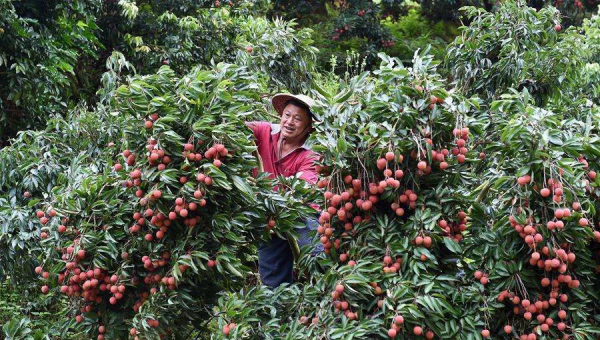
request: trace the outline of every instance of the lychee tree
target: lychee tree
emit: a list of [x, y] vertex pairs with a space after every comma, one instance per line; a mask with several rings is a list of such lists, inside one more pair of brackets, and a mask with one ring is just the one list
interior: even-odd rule
[[[24, 131], [0, 151], [0, 231], [3, 235], [0, 239], [0, 278], [10, 277], [13, 282], [24, 283], [20, 278], [28, 279], [38, 253], [36, 243], [32, 242], [39, 233], [39, 225], [26, 218], [34, 212], [34, 204], [52, 195], [52, 189], [59, 180], [68, 181], [70, 176], [77, 176], [78, 172], [73, 170], [83, 169], [91, 173], [103, 172], [108, 163], [104, 158], [106, 149], [113, 151], [116, 146], [110, 146], [109, 142], [117, 142], [124, 116], [112, 116], [116, 88], [127, 78], [160, 64], [160, 54], [142, 52], [148, 48], [142, 35], [140, 49], [131, 55], [114, 51], [98, 70], [106, 69], [101, 78], [102, 87], [96, 92], [99, 103], [82, 103], [60, 116], [48, 118], [48, 126], [40, 131]], [[194, 46], [194, 51], [203, 47], [204, 53], [211, 54], [210, 63], [215, 64], [222, 60], [251, 68], [258, 77], [252, 87], [258, 93], [256, 98], [262, 99], [282, 88], [295, 89], [299, 92], [310, 83], [310, 76], [314, 69], [314, 48], [310, 44], [310, 30], [295, 30], [293, 24], [282, 21], [270, 22], [260, 17], [262, 5], [255, 1], [235, 1], [234, 6], [214, 7], [215, 3], [207, 3], [197, 14], [195, 8], [201, 4], [192, 4], [187, 9], [184, 5], [172, 15], [165, 14], [160, 23], [140, 23], [143, 18], [154, 18], [156, 13], [161, 7], [144, 7], [130, 18], [132, 36], [136, 30], [168, 30], [172, 28], [182, 29], [200, 21], [202, 26], [194, 28], [206, 35], [198, 39], [211, 38], [211, 43]], [[171, 58], [168, 66], [179, 76], [189, 71], [193, 65], [205, 62], [196, 53], [178, 52], [176, 57]], [[254, 117], [268, 117], [273, 114], [267, 109], [267, 102], [263, 100]], [[204, 25], [210, 26], [214, 25], [227, 32], [227, 38], [213, 34]], [[127, 9], [135, 12], [135, 6], [127, 2], [120, 2], [119, 7], [128, 15]], [[150, 40], [153, 49], [162, 44], [157, 40]], [[193, 30], [189, 32], [179, 32], [186, 35], [199, 33]]]
[[97, 93], [104, 85], [105, 62], [116, 53], [121, 53], [139, 74], [154, 73], [161, 65], [169, 65], [181, 76], [198, 64], [206, 65], [221, 62], [243, 64], [236, 60], [238, 50], [245, 50], [248, 45], [239, 45], [239, 40], [255, 45], [258, 41], [249, 39], [257, 24], [261, 24], [263, 39], [276, 47], [286, 46], [286, 50], [273, 55], [258, 51], [253, 55], [260, 56], [277, 65], [277, 69], [296, 68], [305, 60], [305, 68], [296, 73], [277, 74], [276, 80], [293, 86], [294, 77], [307, 75], [312, 70], [310, 59], [306, 59], [307, 54], [306, 45], [311, 41], [303, 36], [297, 40], [297, 32], [284, 23], [283, 33], [272, 22], [262, 20], [269, 6], [269, 0], [193, 1], [189, 0], [167, 1], [99, 1], [77, 0], [66, 6], [60, 2], [25, 3], [10, 1], [0, 1], [0, 44], [4, 47], [0, 53], [0, 86], [2, 90], [0, 120], [0, 146], [7, 146], [21, 129], [44, 129], [49, 118], [56, 116], [68, 117], [68, 112], [83, 101], [91, 111], [99, 100]]
[[464, 239], [471, 237], [467, 224], [467, 210], [478, 198], [469, 195], [465, 188], [477, 181], [468, 169], [481, 161], [469, 128], [470, 114], [477, 111], [478, 102], [448, 91], [430, 56], [415, 56], [413, 68], [405, 68], [399, 60], [380, 55], [383, 60], [379, 70], [356, 77], [335, 96], [322, 92], [323, 108], [316, 113], [321, 119], [318, 151], [323, 153], [322, 179], [318, 184], [324, 191], [319, 231], [327, 259], [305, 256], [300, 262], [301, 271], [306, 271], [297, 287], [279, 289], [273, 293], [255, 292], [278, 300], [281, 323], [265, 323], [260, 330], [244, 322], [245, 308], [254, 308], [253, 301], [257, 303], [257, 315], [268, 316], [263, 297], [255, 300], [245, 291], [242, 297], [223, 298], [220, 326], [236, 323], [235, 330], [226, 329], [230, 334], [243, 336], [262, 331], [275, 339], [285, 335], [294, 338], [379, 337], [407, 336], [404, 329], [412, 334], [453, 338], [462, 333], [477, 337], [485, 326], [483, 315], [479, 310], [482, 286], [465, 276], [468, 266], [462, 257]]
[[31, 281], [34, 268], [40, 252], [39, 244], [40, 224], [31, 218], [37, 204], [51, 195], [53, 187], [58, 183], [66, 182], [104, 170], [109, 159], [102, 150], [120, 135], [120, 119], [110, 114], [101, 107], [95, 111], [88, 111], [80, 105], [65, 118], [57, 117], [50, 119], [48, 128], [40, 131], [21, 131], [11, 144], [0, 151], [0, 186], [2, 190], [0, 197], [0, 260], [0, 278], [4, 279], [9, 276], [12, 284], [25, 286]]
[[487, 301], [493, 317], [492, 334], [499, 334], [508, 329], [514, 330], [513, 335], [532, 338], [536, 336], [587, 338], [596, 338], [598, 330], [594, 316], [598, 314], [598, 286], [597, 273], [599, 232], [598, 227], [598, 183], [596, 176], [599, 153], [598, 124], [585, 125], [584, 121], [596, 121], [599, 113], [597, 106], [574, 115], [557, 112], [534, 106], [535, 100], [526, 91], [503, 96], [501, 100], [493, 102], [489, 117], [480, 121], [486, 134], [482, 141], [489, 156], [483, 176], [487, 179], [481, 190], [476, 190], [484, 199], [471, 210], [472, 226], [488, 244], [473, 245], [472, 268], [490, 273], [490, 286], [496, 288], [488, 293], [498, 301]]
[[561, 25], [560, 12], [553, 7], [544, 8], [538, 11], [518, 1], [505, 3], [494, 12], [489, 12], [473, 7], [464, 7], [465, 15], [472, 21], [447, 49], [446, 62], [453, 78], [457, 80], [462, 92], [471, 95], [476, 94], [488, 102], [497, 99], [511, 88], [519, 90], [527, 88], [540, 105], [545, 105], [549, 98], [565, 96], [568, 89], [576, 87], [580, 81], [581, 69], [589, 58], [588, 47], [584, 42], [585, 36], [575, 33], [576, 28], [570, 28], [565, 33]]
[[[593, 89], [578, 89], [576, 82], [585, 78], [586, 46], [579, 45], [583, 38], [571, 30], [565, 37], [547, 37], [558, 46], [575, 45], [568, 53], [582, 52], [572, 60], [552, 61], [556, 56], [539, 52], [536, 63], [554, 65], [546, 74], [565, 72], [564, 88], [550, 90], [525, 86], [515, 89], [522, 81], [510, 78], [500, 64], [511, 65], [512, 61], [500, 59], [496, 75], [482, 78], [450, 84], [442, 81], [429, 57], [416, 56], [412, 69], [403, 68], [398, 61], [384, 56], [380, 70], [356, 77], [333, 96], [318, 86], [323, 106], [318, 112], [323, 121], [318, 139], [323, 157], [319, 186], [324, 191], [319, 231], [327, 258], [320, 260], [306, 255], [300, 262], [300, 283], [268, 292], [258, 288], [222, 297], [219, 305], [221, 333], [215, 337], [313, 338], [387, 337], [392, 338], [556, 338], [595, 339], [598, 335], [598, 219], [599, 108]], [[489, 16], [482, 20], [486, 25], [467, 29], [466, 36], [486, 35], [505, 18]], [[463, 68], [473, 70], [478, 64], [478, 50], [460, 50]], [[534, 25], [555, 33], [553, 17], [542, 13]], [[461, 97], [461, 89], [475, 80], [479, 86], [468, 90], [484, 99]], [[499, 77], [504, 77], [503, 93], [496, 93]], [[505, 12], [518, 11], [518, 6], [506, 4]]]
[[218, 293], [223, 290], [238, 289], [256, 280], [250, 273], [255, 272], [256, 246], [261, 238], [284, 236], [302, 224], [299, 218], [313, 211], [306, 203], [311, 200], [311, 192], [300, 179], [280, 179], [287, 191], [273, 191], [274, 183], [263, 174], [255, 178], [251, 174], [257, 166], [251, 132], [244, 124], [244, 119], [263, 107], [255, 85], [258, 79], [245, 68], [228, 64], [219, 64], [209, 69], [197, 68], [182, 78], [177, 77], [169, 67], [163, 67], [156, 75], [137, 77], [117, 89], [113, 114], [123, 117], [122, 137], [107, 151], [111, 167], [102, 172], [72, 178], [55, 186], [51, 198], [40, 203], [36, 216], [42, 226], [40, 237], [46, 253], [44, 262], [35, 269], [42, 283], [41, 292], [45, 294], [65, 294], [70, 300], [69, 307], [73, 317], [67, 324], [88, 335], [103, 338], [131, 338], [149, 339], [167, 336], [185, 337], [199, 330], [205, 331]]
[[580, 121], [597, 121], [597, 107], [572, 118], [536, 107], [528, 91], [502, 96], [484, 116], [477, 102], [445, 90], [426, 57], [413, 60], [422, 68], [405, 69], [386, 57], [375, 75], [357, 77], [319, 112], [324, 122], [319, 128], [326, 132], [319, 140], [324, 158], [319, 185], [325, 191], [319, 230], [327, 257], [323, 260], [306, 255], [300, 260], [301, 282], [272, 291], [257, 289], [224, 296], [219, 303], [221, 336], [281, 338], [394, 337], [457, 338], [518, 337], [522, 338], [555, 337], [594, 339], [598, 332], [594, 316], [598, 314], [597, 252], [600, 233], [597, 229], [598, 183], [596, 178], [599, 142], [596, 125], [587, 126]]

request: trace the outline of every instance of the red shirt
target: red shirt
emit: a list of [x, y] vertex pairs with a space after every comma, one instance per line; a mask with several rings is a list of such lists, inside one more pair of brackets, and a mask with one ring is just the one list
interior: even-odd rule
[[256, 144], [263, 163], [264, 171], [270, 173], [270, 179], [280, 175], [287, 177], [293, 176], [300, 173], [299, 178], [303, 179], [312, 184], [316, 183], [318, 179], [315, 164], [319, 157], [317, 153], [313, 152], [306, 143], [302, 146], [295, 149], [280, 159], [277, 159], [278, 149], [278, 144], [280, 136], [280, 128], [279, 124], [273, 124], [266, 122], [252, 122], [248, 124], [253, 131], [256, 140]]

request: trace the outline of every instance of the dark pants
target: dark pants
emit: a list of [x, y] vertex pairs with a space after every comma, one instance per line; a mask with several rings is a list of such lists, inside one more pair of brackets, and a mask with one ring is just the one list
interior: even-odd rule
[[[293, 266], [294, 260], [292, 251], [288, 241], [273, 235], [270, 242], [259, 244], [259, 272], [262, 282], [273, 289], [284, 283], [293, 283]], [[300, 248], [307, 245], [312, 246], [315, 234], [311, 237], [310, 233], [318, 228], [318, 222], [316, 218], [310, 218], [306, 220], [306, 227], [298, 230], [299, 237], [297, 241]], [[317, 242], [311, 252], [314, 257], [323, 251], [323, 245]]]

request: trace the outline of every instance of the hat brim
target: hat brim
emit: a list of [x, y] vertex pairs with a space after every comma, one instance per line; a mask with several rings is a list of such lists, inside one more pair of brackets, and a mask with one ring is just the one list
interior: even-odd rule
[[271, 101], [273, 106], [277, 112], [279, 116], [281, 116], [285, 108], [286, 104], [289, 100], [295, 100], [302, 103], [307, 106], [309, 110], [309, 114], [313, 120], [315, 117], [312, 111], [311, 110], [311, 105], [307, 103], [303, 100], [298, 97], [291, 94], [278, 94], [274, 96], [273, 97]]

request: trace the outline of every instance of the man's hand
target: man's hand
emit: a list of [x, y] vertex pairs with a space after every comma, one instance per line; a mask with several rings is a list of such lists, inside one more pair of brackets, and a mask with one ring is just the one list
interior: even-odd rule
[[250, 122], [247, 121], [243, 123], [252, 130], [254, 131], [254, 129], [256, 126], [256, 122]]

